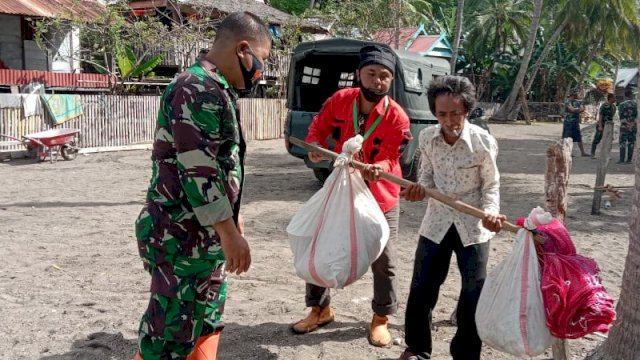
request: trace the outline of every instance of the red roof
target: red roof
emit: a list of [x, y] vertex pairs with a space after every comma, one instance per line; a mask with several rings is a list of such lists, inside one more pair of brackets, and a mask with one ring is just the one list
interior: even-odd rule
[[[395, 48], [395, 44], [394, 29], [383, 29], [373, 34], [373, 39], [374, 41], [388, 45], [393, 48]], [[399, 40], [400, 48], [404, 48], [408, 42], [413, 36], [417, 30], [416, 28], [401, 28], [400, 33]]]
[[86, 73], [59, 73], [31, 70], [0, 69], [0, 85], [26, 85], [34, 81], [42, 83], [47, 87], [82, 88], [109, 88], [109, 75]]
[[[411, 44], [411, 46], [406, 50], [416, 53], [421, 53], [428, 50], [440, 39], [440, 35], [428, 35], [420, 34]], [[380, 43], [386, 44], [395, 49], [395, 44], [394, 29], [384, 29], [377, 32], [373, 35], [373, 40]], [[420, 28], [401, 28], [400, 31], [399, 41], [400, 47], [404, 49], [419, 29]]]
[[432, 48], [433, 45], [440, 39], [440, 35], [419, 35], [413, 42], [409, 48], [408, 51], [417, 53], [421, 53], [427, 51]]
[[64, 17], [68, 14], [85, 18], [95, 18], [104, 12], [105, 6], [96, 0], [0, 0], [0, 13], [40, 17], [54, 17], [60, 15]]

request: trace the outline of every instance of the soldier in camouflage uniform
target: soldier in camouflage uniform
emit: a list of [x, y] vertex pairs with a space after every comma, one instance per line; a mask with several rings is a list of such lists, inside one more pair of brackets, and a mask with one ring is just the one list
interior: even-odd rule
[[231, 13], [218, 27], [216, 40], [206, 56], [177, 77], [168, 87], [162, 97], [152, 154], [152, 175], [145, 205], [136, 222], [136, 234], [139, 252], [145, 268], [151, 275], [151, 298], [139, 328], [139, 351], [135, 359], [151, 360], [168, 359], [215, 359], [221, 326], [220, 321], [227, 292], [225, 271], [240, 273], [248, 270], [251, 260], [248, 244], [244, 238], [239, 209], [243, 186], [245, 145], [236, 108], [237, 92], [250, 90], [260, 76], [271, 46], [271, 36], [265, 24], [252, 13]]
[[[620, 135], [619, 140], [620, 154], [619, 163], [631, 163], [633, 155], [637, 131], [637, 117], [638, 113], [637, 108], [637, 103], [634, 97], [633, 91], [630, 89], [626, 89], [625, 94], [626, 100], [619, 105], [620, 127]], [[626, 162], [625, 159], [625, 154], [626, 156]]]
[[601, 105], [599, 110], [598, 121], [596, 127], [596, 133], [595, 133], [591, 148], [591, 158], [595, 158], [597, 146], [602, 140], [603, 132], [605, 123], [612, 122], [617, 110], [615, 103], [615, 94], [608, 94], [607, 98], [607, 102]]
[[585, 111], [582, 103], [577, 98], [577, 91], [573, 90], [570, 94], [569, 98], [565, 101], [565, 115], [563, 123], [563, 127], [562, 138], [572, 138], [574, 144], [577, 144], [581, 152], [581, 156], [588, 156], [583, 147], [580, 125], [580, 114]]

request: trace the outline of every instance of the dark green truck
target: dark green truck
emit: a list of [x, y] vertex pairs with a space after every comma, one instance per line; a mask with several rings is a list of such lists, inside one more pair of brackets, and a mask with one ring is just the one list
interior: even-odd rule
[[[355, 72], [359, 63], [359, 51], [362, 46], [376, 43], [357, 40], [340, 38], [302, 43], [293, 51], [288, 79], [288, 96], [287, 101], [288, 113], [284, 131], [286, 147], [290, 154], [304, 160], [307, 166], [312, 169], [317, 179], [323, 182], [331, 171], [331, 162], [312, 163], [308, 160], [307, 151], [289, 143], [288, 138], [292, 136], [304, 140], [307, 134], [309, 126], [327, 98], [341, 88], [356, 86]], [[437, 120], [429, 110], [426, 89], [432, 79], [449, 73], [449, 63], [445, 58], [427, 57], [401, 50], [403, 51], [394, 51], [396, 55], [395, 78], [389, 94], [403, 108], [410, 118], [411, 130], [414, 138], [406, 148], [401, 160], [404, 178], [415, 180], [419, 162], [418, 135], [425, 127], [437, 124]]]

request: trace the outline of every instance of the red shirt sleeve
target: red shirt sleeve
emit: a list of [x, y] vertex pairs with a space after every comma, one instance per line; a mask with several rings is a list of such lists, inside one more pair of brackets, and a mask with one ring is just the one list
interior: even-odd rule
[[393, 124], [385, 135], [385, 140], [380, 149], [380, 154], [379, 156], [382, 160], [376, 162], [376, 164], [380, 165], [385, 172], [390, 172], [399, 164], [399, 160], [406, 146], [412, 138], [410, 130], [410, 122], [408, 117], [405, 112], [400, 110], [395, 112], [395, 119], [393, 119]]
[[311, 143], [315, 142], [319, 143], [326, 148], [328, 147], [326, 140], [331, 133], [332, 129], [332, 122], [335, 117], [335, 95], [325, 101], [321, 110], [314, 118], [309, 127], [309, 131], [305, 140], [307, 143]]

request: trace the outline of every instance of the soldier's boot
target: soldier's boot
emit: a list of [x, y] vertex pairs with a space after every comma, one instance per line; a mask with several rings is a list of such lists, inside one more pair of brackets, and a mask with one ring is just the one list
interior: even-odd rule
[[292, 325], [291, 329], [294, 333], [299, 334], [305, 334], [317, 330], [317, 329], [330, 323], [334, 320], [335, 315], [332, 309], [328, 306], [323, 307], [317, 306], [312, 306], [310, 312], [307, 317], [303, 319]]
[[372, 321], [369, 330], [369, 342], [373, 345], [379, 347], [386, 347], [390, 345], [392, 340], [391, 334], [388, 329], [388, 317], [384, 315], [378, 315], [374, 313]]
[[630, 143], [628, 144], [627, 157], [627, 163], [631, 163], [633, 157], [634, 151], [634, 143]]
[[625, 162], [626, 154], [626, 146], [623, 144], [621, 144], [620, 146], [620, 150], [619, 161], [616, 163], [620, 164]]
[[207, 335], [199, 337], [194, 348], [191, 353], [185, 360], [216, 360], [220, 337], [221, 332], [222, 331], [219, 330]]

